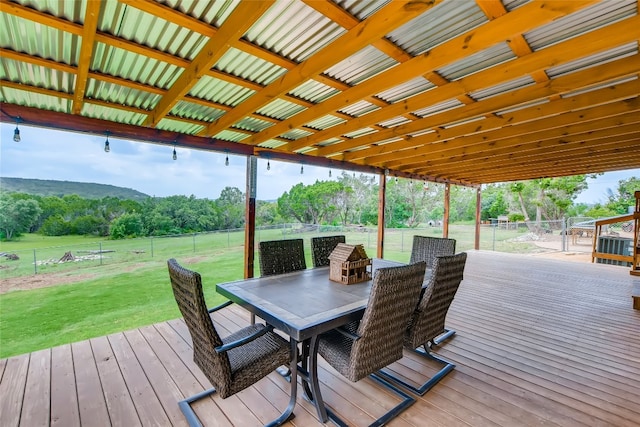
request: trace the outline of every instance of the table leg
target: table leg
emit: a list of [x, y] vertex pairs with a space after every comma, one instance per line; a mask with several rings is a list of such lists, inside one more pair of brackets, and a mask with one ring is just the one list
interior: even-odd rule
[[313, 403], [315, 404], [319, 420], [324, 423], [328, 421], [327, 411], [323, 401], [319, 385], [317, 360], [319, 336], [313, 336], [309, 343], [309, 381], [313, 397]]

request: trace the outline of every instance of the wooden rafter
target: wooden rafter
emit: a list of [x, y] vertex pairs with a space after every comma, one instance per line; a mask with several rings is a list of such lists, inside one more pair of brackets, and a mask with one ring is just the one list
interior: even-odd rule
[[214, 36], [210, 38], [197, 56], [182, 73], [168, 92], [149, 114], [144, 126], [155, 127], [169, 112], [178, 101], [198, 82], [199, 78], [206, 74], [226, 51], [231, 42], [239, 39], [252, 24], [254, 19], [260, 16], [270, 7], [274, 0], [260, 0], [262, 1], [244, 2], [240, 3], [234, 10], [232, 14], [224, 23]]
[[72, 110], [73, 114], [79, 114], [82, 109], [91, 62], [94, 46], [94, 42], [101, 6], [101, 2], [88, 2], [87, 4], [83, 26], [81, 46], [78, 61], [78, 67], [75, 85]]
[[337, 58], [346, 58], [376, 40], [383, 36], [396, 26], [408, 21], [432, 6], [431, 4], [418, 4], [402, 1], [396, 1], [390, 3], [365, 21], [360, 23], [302, 63], [298, 65], [290, 71], [236, 108], [219, 119], [206, 130], [207, 135], [214, 135], [233, 124], [248, 114], [252, 113], [275, 98], [282, 96], [303, 82], [323, 72], [330, 64], [335, 63]]

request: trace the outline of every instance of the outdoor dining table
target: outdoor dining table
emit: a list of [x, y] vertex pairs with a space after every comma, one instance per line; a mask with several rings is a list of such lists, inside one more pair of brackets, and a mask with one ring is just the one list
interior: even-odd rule
[[[329, 280], [329, 267], [319, 267], [286, 274], [248, 279], [218, 284], [216, 288], [217, 292], [243, 307], [277, 329], [285, 333], [296, 343], [302, 343], [302, 359], [298, 369], [307, 397], [315, 405], [319, 420], [328, 422], [327, 408], [324, 404], [319, 386], [317, 359], [319, 335], [332, 329], [352, 321], [361, 319], [368, 301], [372, 280], [355, 284], [346, 285]], [[381, 259], [374, 259], [372, 263], [372, 278], [378, 268], [400, 265], [400, 263]]]

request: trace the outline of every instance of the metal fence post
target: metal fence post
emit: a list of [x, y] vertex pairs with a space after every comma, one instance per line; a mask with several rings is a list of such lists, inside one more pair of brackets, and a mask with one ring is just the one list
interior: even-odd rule
[[103, 243], [99, 242], [99, 253], [100, 265], [103, 265], [103, 259], [102, 244]]
[[562, 247], [562, 251], [564, 252], [568, 250], [568, 243], [566, 233], [567, 229], [566, 224], [566, 218], [562, 217], [561, 223]]
[[153, 259], [154, 255], [154, 250], [153, 239], [153, 235], [150, 239], [151, 252], [151, 256]]
[[193, 233], [192, 239], [193, 241], [193, 251], [195, 254], [196, 250], [196, 233]]
[[37, 274], [37, 264], [36, 249], [33, 250], [34, 267], [34, 274]]
[[496, 232], [496, 228], [497, 224], [491, 224], [492, 226], [492, 246], [492, 250], [495, 251], [495, 245], [496, 235], [495, 237]]

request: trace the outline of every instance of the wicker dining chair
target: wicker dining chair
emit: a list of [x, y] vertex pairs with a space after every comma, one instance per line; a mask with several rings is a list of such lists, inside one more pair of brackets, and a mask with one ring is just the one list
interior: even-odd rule
[[344, 235], [336, 235], [334, 236], [314, 237], [311, 239], [312, 257], [314, 267], [329, 266], [330, 264], [329, 256], [338, 244], [339, 243], [345, 243], [346, 239]]
[[[230, 305], [230, 301], [211, 309], [207, 309], [202, 289], [202, 282], [200, 274], [182, 267], [175, 259], [169, 259], [168, 266], [170, 279], [175, 299], [190, 333], [193, 345], [193, 360], [214, 387], [178, 402], [179, 406], [190, 426], [201, 426], [199, 419], [191, 407], [191, 403], [217, 392], [224, 399], [231, 396], [256, 383], [281, 365], [289, 365], [294, 368], [297, 362], [297, 348], [279, 335], [273, 332], [273, 327], [260, 324], [251, 325], [241, 329], [224, 338], [220, 337], [211, 318], [210, 313]], [[274, 426], [280, 425], [288, 420], [293, 412], [297, 392], [296, 369], [292, 369], [291, 392], [289, 405], [281, 415], [269, 425]]]
[[401, 402], [375, 421], [372, 425], [383, 425], [396, 416], [413, 403], [415, 399], [394, 385], [376, 375], [377, 371], [403, 357], [403, 336], [410, 317], [417, 304], [425, 273], [426, 263], [420, 262], [415, 264], [377, 269], [375, 274], [367, 306], [361, 320], [319, 335], [318, 353], [342, 375], [351, 381], [356, 382], [369, 376], [402, 398]]
[[430, 349], [455, 333], [455, 331], [446, 329], [445, 324], [446, 315], [462, 280], [467, 257], [467, 253], [463, 252], [455, 255], [436, 257], [431, 277], [410, 320], [408, 327], [404, 335], [404, 346], [419, 354], [437, 362], [443, 366], [440, 371], [423, 384], [417, 387], [402, 380], [385, 371], [381, 372], [383, 377], [397, 383], [422, 396], [446, 375], [455, 368], [454, 364], [431, 353]]
[[410, 263], [414, 263], [420, 261], [425, 261], [427, 264], [427, 268], [431, 269], [436, 256], [445, 255], [455, 255], [456, 241], [457, 240], [449, 238], [443, 238], [423, 236], [415, 235], [413, 239], [413, 245], [410, 259]]
[[283, 274], [306, 269], [306, 265], [303, 239], [287, 239], [283, 240], [263, 241], [258, 243], [259, 255], [259, 261], [261, 276], [268, 276], [272, 275]]

